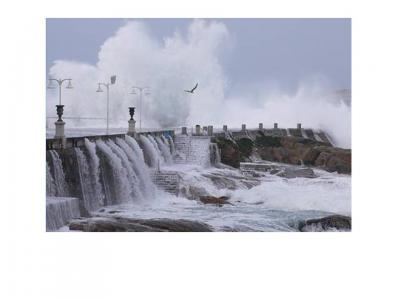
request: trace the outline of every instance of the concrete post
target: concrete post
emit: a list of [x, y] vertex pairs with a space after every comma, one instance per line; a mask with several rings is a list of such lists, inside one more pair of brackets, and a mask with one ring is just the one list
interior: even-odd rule
[[55, 123], [55, 138], [59, 138], [61, 139], [65, 138], [65, 133], [64, 129], [65, 123], [62, 119], [63, 112], [64, 108], [63, 110], [64, 105], [56, 105], [58, 119]]
[[278, 129], [278, 123], [274, 123], [274, 129]]
[[203, 126], [203, 133], [206, 132], [207, 132], [207, 126]]
[[200, 125], [196, 125], [195, 128], [195, 135], [201, 135], [201, 126]]
[[213, 134], [213, 126], [211, 125], [209, 125], [207, 129], [208, 135], [208, 136], [212, 136]]
[[297, 123], [297, 129], [300, 130], [301, 130], [301, 123]]
[[187, 127], [182, 127], [182, 133], [181, 131], [182, 135], [187, 135]]
[[223, 131], [226, 132], [228, 131], [227, 125], [223, 125]]
[[242, 131], [246, 131], [246, 124], [242, 124]]
[[263, 130], [263, 123], [259, 123], [259, 130]]
[[56, 121], [55, 124], [55, 136], [56, 140], [58, 138], [64, 138], [65, 136], [64, 128], [65, 124], [65, 122], [61, 120], [62, 121]]
[[130, 120], [128, 120], [128, 134], [130, 135], [134, 135], [135, 133], [135, 125], [136, 121], [133, 118], [134, 113], [135, 111], [135, 107], [129, 107]]
[[131, 120], [129, 120], [128, 123], [128, 134], [134, 135], [135, 133], [135, 125], [136, 121], [133, 119]]

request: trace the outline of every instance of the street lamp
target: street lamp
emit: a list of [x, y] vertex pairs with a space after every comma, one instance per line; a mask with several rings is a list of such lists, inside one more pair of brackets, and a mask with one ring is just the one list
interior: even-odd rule
[[131, 94], [138, 94], [135, 92], [136, 88], [139, 92], [139, 105], [140, 109], [139, 114], [139, 127], [141, 132], [142, 127], [141, 125], [142, 113], [143, 109], [142, 108], [142, 95], [144, 91], [145, 95], [150, 95], [150, 87], [142, 87], [134, 86], [133, 85]]
[[101, 86], [105, 86], [107, 89], [107, 124], [106, 133], [108, 136], [109, 132], [109, 86], [115, 84], [116, 79], [116, 75], [112, 75], [110, 79], [110, 83], [98, 83], [98, 90], [97, 88], [96, 92], [103, 92], [103, 89], [102, 91]]
[[47, 88], [50, 89], [54, 89], [57, 87], [52, 83], [57, 82], [59, 89], [59, 104], [55, 106], [57, 110], [58, 119], [55, 123], [56, 127], [56, 132], [55, 137], [58, 138], [63, 138], [64, 136], [64, 128], [65, 122], [62, 120], [63, 110], [64, 105], [61, 104], [62, 92], [62, 86], [64, 82], [68, 82], [67, 86], [64, 88], [68, 89], [72, 89], [73, 87], [71, 81], [72, 79], [68, 78], [64, 79], [57, 79], [49, 78], [48, 80], [48, 84]]

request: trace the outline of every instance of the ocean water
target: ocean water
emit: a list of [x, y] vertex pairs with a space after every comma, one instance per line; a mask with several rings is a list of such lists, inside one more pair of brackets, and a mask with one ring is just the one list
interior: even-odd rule
[[[159, 191], [153, 200], [140, 205], [132, 204], [107, 207], [93, 214], [101, 216], [110, 215], [110, 210], [113, 216], [121, 216], [139, 218], [171, 218], [176, 219], [180, 218], [205, 222], [218, 230], [257, 231], [296, 231], [296, 224], [307, 219], [323, 217], [334, 214], [351, 215], [351, 176], [325, 172], [314, 168], [317, 178], [299, 178], [287, 179], [275, 175], [265, 174], [260, 179], [260, 184], [249, 189], [242, 184], [242, 175], [238, 170], [209, 168], [188, 165], [180, 166], [175, 165], [168, 168], [169, 171], [176, 170], [182, 178], [180, 185], [195, 187], [214, 196], [228, 196], [231, 205], [218, 206], [210, 204], [204, 204], [198, 201], [172, 195]], [[217, 178], [222, 177], [227, 178], [236, 185], [237, 189], [217, 188], [209, 176]]]

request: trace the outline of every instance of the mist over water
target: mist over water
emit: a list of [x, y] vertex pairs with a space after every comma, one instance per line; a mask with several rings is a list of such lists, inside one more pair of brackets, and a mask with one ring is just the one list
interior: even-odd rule
[[[151, 95], [143, 95], [142, 127], [164, 127], [201, 124], [221, 127], [224, 123], [231, 127], [238, 127], [245, 122], [249, 128], [258, 126], [258, 122], [263, 122], [265, 127], [272, 127], [274, 122], [278, 122], [280, 127], [295, 127], [298, 122], [304, 126], [324, 130], [332, 136], [337, 146], [351, 148], [351, 107], [341, 99], [332, 96], [332, 90], [326, 80], [313, 79], [309, 80], [302, 78], [297, 91], [291, 92], [269, 87], [261, 83], [256, 83], [239, 94], [233, 94], [228, 75], [224, 71], [221, 62], [228, 47], [232, 46], [232, 37], [228, 29], [222, 22], [194, 20], [184, 32], [177, 31], [172, 35], [160, 40], [156, 38], [143, 23], [134, 21], [124, 25], [112, 36], [106, 40], [99, 50], [97, 65], [91, 65], [79, 62], [61, 60], [55, 61], [50, 70], [50, 77], [65, 77], [73, 79], [74, 90], [63, 90], [63, 104], [65, 104], [65, 116], [80, 117], [106, 117], [106, 88], [103, 93], [96, 93], [97, 82], [108, 82], [110, 76], [117, 73], [117, 83], [110, 87], [110, 127], [127, 127], [128, 113], [128, 106], [139, 106], [139, 96], [130, 94], [132, 86], [151, 86]], [[106, 122], [102, 120], [68, 120], [68, 127], [104, 127]], [[55, 106], [58, 102], [58, 90], [48, 90], [47, 116], [55, 116]], [[193, 94], [184, 93], [184, 89], [190, 89], [198, 82], [200, 87]]]

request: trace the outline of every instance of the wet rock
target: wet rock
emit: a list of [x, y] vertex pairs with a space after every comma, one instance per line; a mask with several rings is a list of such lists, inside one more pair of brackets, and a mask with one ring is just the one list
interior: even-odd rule
[[277, 176], [283, 177], [288, 179], [301, 177], [304, 178], [315, 178], [317, 177], [312, 169], [310, 168], [294, 169], [286, 168], [285, 170], [277, 174]]
[[221, 206], [225, 204], [234, 205], [228, 201], [229, 198], [225, 196], [220, 197], [206, 196], [202, 196], [201, 198], [200, 196], [200, 201], [205, 204], [215, 204], [219, 206]]
[[240, 159], [240, 153], [239, 148], [235, 141], [234, 141], [230, 139], [220, 137], [215, 140], [216, 144], [217, 143], [218, 147], [221, 151], [221, 162], [232, 167], [237, 168], [239, 167]]
[[[252, 154], [261, 157], [262, 160], [279, 162], [298, 165], [303, 163], [308, 166], [316, 166], [331, 172], [335, 172], [347, 174], [351, 174], [351, 149], [343, 149], [335, 147], [326, 142], [319, 142], [314, 140], [301, 137], [289, 136], [280, 137], [276, 136], [265, 136], [262, 134], [258, 134], [255, 139], [255, 147], [251, 148]], [[242, 162], [246, 160], [244, 158], [249, 151], [250, 147], [238, 147], [240, 157]]]
[[208, 224], [201, 222], [183, 219], [169, 219], [165, 218], [149, 219], [140, 219], [121, 217], [94, 217], [92, 218], [80, 219], [74, 220], [70, 223], [69, 228], [71, 230], [76, 230], [88, 232], [208, 232], [213, 231], [213, 228]]
[[329, 216], [315, 219], [311, 219], [301, 222], [300, 223], [298, 229], [303, 232], [310, 231], [351, 231], [351, 217], [344, 216], [340, 215], [333, 215]]

